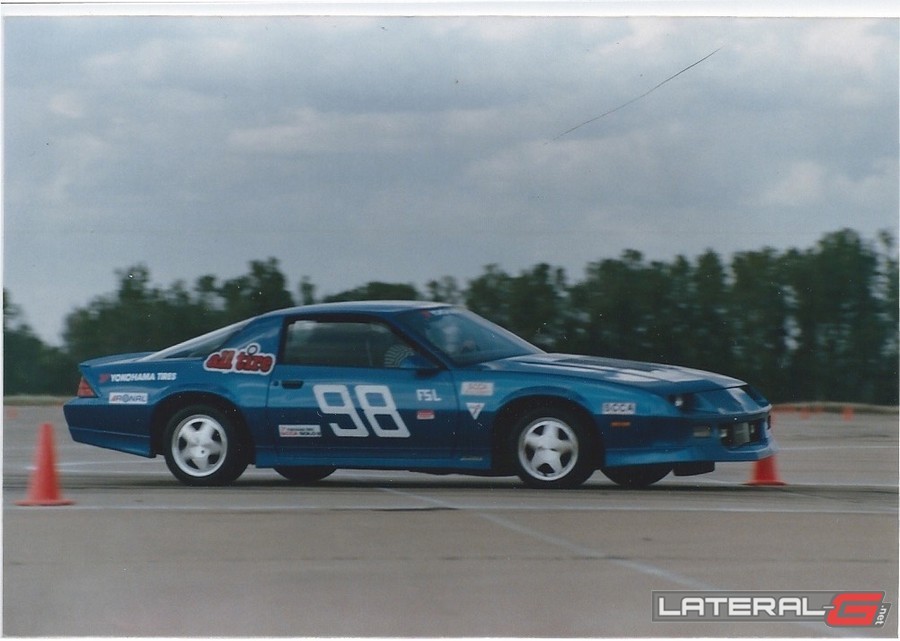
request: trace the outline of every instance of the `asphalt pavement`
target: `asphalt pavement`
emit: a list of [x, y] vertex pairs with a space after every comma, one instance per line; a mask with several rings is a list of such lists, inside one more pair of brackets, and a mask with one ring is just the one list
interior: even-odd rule
[[[898, 416], [778, 413], [774, 430], [781, 447], [773, 470], [785, 486], [750, 486], [759, 469], [752, 464], [720, 464], [714, 474], [668, 479], [646, 490], [622, 490], [597, 473], [580, 490], [540, 491], [524, 488], [517, 480], [367, 471], [341, 471], [312, 487], [292, 486], [272, 471], [249, 469], [233, 487], [194, 489], [177, 484], [160, 458], [150, 460], [76, 444], [68, 437], [60, 407], [6, 407], [3, 424], [3, 634], [7, 636], [596, 637], [898, 637]], [[746, 617], [731, 621], [653, 620], [654, 591], [694, 591], [702, 594], [880, 591], [891, 606], [884, 626], [835, 628], [812, 616], [793, 621]], [[15, 504], [26, 496], [34, 466], [38, 427], [53, 424], [60, 493], [74, 504], [62, 507], [23, 507]]]

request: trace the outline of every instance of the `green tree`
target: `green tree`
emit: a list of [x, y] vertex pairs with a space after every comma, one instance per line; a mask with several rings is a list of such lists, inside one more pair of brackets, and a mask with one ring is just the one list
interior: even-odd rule
[[792, 338], [796, 345], [790, 368], [793, 397], [814, 400], [852, 400], [875, 402], [878, 386], [871, 373], [884, 371], [885, 348], [890, 344], [889, 332], [896, 333], [896, 326], [889, 327], [885, 313], [886, 300], [878, 296], [879, 255], [872, 244], [864, 241], [857, 232], [846, 229], [825, 236], [814, 249], [803, 252], [792, 250], [785, 256], [785, 269], [790, 287], [795, 326]]
[[647, 299], [646, 265], [642, 253], [632, 250], [626, 250], [619, 259], [608, 259], [591, 263], [586, 268], [584, 280], [570, 288], [571, 307], [580, 312], [581, 328], [571, 345], [581, 353], [614, 357], [639, 359], [651, 357], [647, 336], [653, 327], [652, 306]]
[[152, 284], [149, 269], [141, 264], [117, 272], [118, 288], [114, 294], [97, 297], [85, 307], [76, 309], [66, 318], [63, 336], [68, 354], [77, 362], [97, 356], [119, 353], [153, 351], [179, 342], [235, 321], [276, 309], [292, 306], [293, 301], [286, 288], [286, 279], [280, 271], [276, 259], [271, 258], [266, 261], [251, 261], [249, 274], [218, 284], [215, 277], [208, 275], [197, 279], [192, 293], [182, 281], [177, 281], [166, 290]]
[[511, 276], [494, 264], [487, 265], [483, 274], [471, 281], [465, 294], [465, 303], [468, 308], [543, 348], [552, 349], [565, 342], [564, 338], [570, 325], [568, 314], [568, 288], [564, 270], [541, 262], [532, 268], [520, 272], [518, 276]]
[[360, 300], [419, 300], [420, 296], [416, 288], [410, 284], [400, 284], [374, 281], [356, 288], [325, 297], [322, 302], [336, 302]]
[[507, 309], [509, 329], [541, 348], [551, 350], [563, 341], [567, 327], [568, 305], [566, 274], [562, 268], [555, 268], [545, 263], [541, 263], [529, 270], [524, 270], [509, 282]]
[[293, 299], [287, 288], [286, 278], [280, 270], [278, 260], [271, 257], [265, 261], [251, 261], [249, 274], [226, 281], [219, 290], [220, 295], [224, 301], [225, 316], [230, 322], [295, 305]]
[[76, 361], [107, 354], [148, 351], [162, 347], [157, 336], [166, 326], [166, 320], [157, 315], [154, 303], [159, 297], [159, 291], [151, 287], [149, 270], [142, 264], [116, 272], [119, 284], [116, 294], [97, 297], [84, 308], [77, 309], [66, 318], [63, 336], [69, 352]]
[[883, 327], [885, 339], [881, 354], [880, 365], [874, 376], [876, 402], [897, 405], [900, 401], [900, 381], [898, 375], [898, 364], [900, 357], [900, 305], [900, 265], [898, 265], [897, 250], [893, 236], [887, 230], [879, 233], [878, 275], [876, 279], [876, 297], [880, 303], [881, 311], [879, 319]]
[[3, 289], [3, 330], [4, 334], [3, 353], [4, 377], [3, 386], [5, 395], [28, 394], [70, 394], [77, 384], [77, 371], [71, 359], [59, 349], [45, 345], [35, 334], [25, 320], [24, 313], [19, 306], [13, 303], [9, 293]]
[[699, 316], [694, 303], [695, 291], [694, 267], [686, 257], [679, 254], [671, 264], [660, 265], [658, 269], [664, 274], [659, 279], [665, 291], [660, 297], [668, 302], [660, 309], [659, 326], [666, 328], [665, 347], [660, 348], [661, 353], [660, 360], [667, 363], [688, 364], [694, 359], [696, 342], [695, 329]]
[[427, 296], [428, 300], [456, 305], [463, 303], [464, 299], [464, 294], [461, 290], [457, 281], [453, 276], [445, 276], [439, 279], [430, 280], [426, 285]]
[[299, 305], [310, 305], [316, 303], [315, 285], [311, 283], [310, 279], [308, 277], [304, 276], [301, 280], [298, 286], [299, 298]]
[[694, 274], [695, 296], [693, 300], [694, 322], [694, 353], [689, 364], [694, 367], [724, 371], [729, 371], [733, 368], [732, 345], [733, 328], [729, 325], [728, 308], [729, 286], [725, 269], [720, 257], [715, 252], [708, 250], [699, 257]]
[[509, 302], [512, 283], [512, 278], [496, 264], [490, 264], [485, 267], [482, 275], [470, 281], [465, 294], [465, 303], [468, 309], [487, 318], [500, 325], [509, 328], [510, 322]]
[[733, 281], [729, 303], [728, 324], [731, 336], [734, 361], [734, 375], [761, 385], [765, 382], [764, 394], [774, 399], [783, 398], [788, 385], [787, 372], [790, 356], [788, 345], [789, 307], [781, 266], [781, 258], [775, 250], [768, 248], [761, 251], [739, 253], [733, 257], [731, 266]]
[[[898, 356], [900, 304], [897, 251], [893, 236], [885, 231], [872, 242], [848, 229], [825, 235], [813, 248], [777, 252], [771, 248], [735, 254], [728, 265], [711, 249], [692, 261], [680, 255], [671, 262], [647, 262], [641, 253], [630, 249], [617, 258], [589, 263], [581, 280], [569, 285], [564, 270], [541, 263], [512, 276], [493, 263], [463, 288], [449, 275], [426, 283], [426, 299], [465, 305], [546, 349], [680, 364], [733, 374], [757, 385], [773, 400], [827, 400], [898, 404]], [[191, 287], [179, 280], [165, 289], [152, 284], [148, 267], [140, 264], [116, 272], [117, 289], [74, 310], [65, 318], [64, 348], [46, 347], [26, 323], [23, 313], [4, 290], [4, 384], [7, 393], [70, 393], [77, 383], [76, 362], [103, 355], [155, 350], [244, 318], [295, 304], [276, 258], [250, 262], [248, 274], [222, 282], [212, 275], [199, 277]], [[323, 300], [414, 300], [422, 298], [415, 285], [373, 282], [327, 297]], [[305, 277], [298, 286], [299, 300], [306, 305], [316, 301], [315, 286]]]
[[40, 374], [37, 366], [44, 346], [24, 321], [21, 309], [12, 303], [9, 293], [3, 289], [3, 318], [4, 340], [3, 350], [4, 372], [4, 394], [18, 394], [36, 391], [40, 384]]

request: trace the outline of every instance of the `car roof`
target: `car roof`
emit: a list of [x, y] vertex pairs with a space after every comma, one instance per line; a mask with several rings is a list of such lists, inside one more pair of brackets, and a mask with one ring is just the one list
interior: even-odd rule
[[287, 308], [267, 313], [262, 316], [285, 316], [297, 314], [324, 313], [361, 313], [392, 314], [412, 310], [445, 307], [449, 306], [444, 303], [429, 301], [411, 301], [376, 300], [372, 301], [349, 301], [329, 303], [323, 303]]

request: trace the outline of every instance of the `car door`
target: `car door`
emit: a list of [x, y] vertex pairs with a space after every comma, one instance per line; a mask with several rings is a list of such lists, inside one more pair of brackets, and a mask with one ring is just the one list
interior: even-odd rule
[[287, 322], [281, 357], [274, 369], [269, 392], [267, 420], [276, 440], [276, 453], [282, 465], [331, 465], [336, 466], [426, 468], [452, 465], [457, 444], [457, 425], [458, 405], [451, 372], [417, 353], [413, 346], [380, 321], [366, 318], [319, 317], [294, 319]]

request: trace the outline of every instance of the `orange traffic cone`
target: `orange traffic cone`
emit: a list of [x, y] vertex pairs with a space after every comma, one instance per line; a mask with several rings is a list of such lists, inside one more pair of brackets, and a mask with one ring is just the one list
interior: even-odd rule
[[783, 486], [787, 484], [779, 478], [775, 463], [775, 455], [755, 461], [752, 479], [746, 483], [746, 485], [757, 486]]
[[855, 412], [853, 406], [848, 405], [843, 407], [842, 415], [843, 421], [850, 422], [854, 420]]
[[74, 502], [61, 497], [56, 468], [52, 426], [48, 423], [41, 425], [35, 459], [35, 467], [30, 479], [27, 499], [16, 501], [16, 505], [25, 506], [53, 506], [70, 505]]

